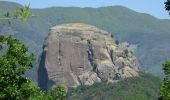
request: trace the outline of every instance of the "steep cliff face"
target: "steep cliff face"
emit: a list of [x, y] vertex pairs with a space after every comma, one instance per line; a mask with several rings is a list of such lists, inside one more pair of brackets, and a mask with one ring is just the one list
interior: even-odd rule
[[43, 48], [43, 51], [40, 63], [38, 75], [38, 79], [40, 87], [44, 89], [47, 89], [54, 85], [62, 85], [66, 87], [75, 87], [81, 85], [91, 85], [96, 82], [106, 81], [109, 82], [116, 82], [121, 79], [138, 76], [138, 63], [132, 52], [128, 48], [129, 45], [121, 44], [115, 41], [114, 37], [109, 35], [109, 33], [105, 31], [90, 25], [79, 23], [75, 23], [71, 24], [65, 24], [54, 27], [50, 29], [49, 34], [45, 41]]

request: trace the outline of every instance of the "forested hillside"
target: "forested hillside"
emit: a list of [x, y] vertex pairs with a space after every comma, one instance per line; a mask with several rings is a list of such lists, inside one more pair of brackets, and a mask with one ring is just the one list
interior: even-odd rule
[[[47, 35], [49, 28], [57, 24], [67, 23], [71, 23], [75, 22], [91, 24], [107, 31], [113, 34], [119, 41], [124, 42], [128, 42], [137, 46], [135, 53], [140, 63], [140, 69], [144, 71], [150, 72], [158, 76], [162, 76], [161, 67], [162, 62], [170, 57], [170, 56], [166, 55], [170, 52], [170, 46], [168, 37], [170, 37], [169, 26], [170, 28], [170, 20], [164, 20], [158, 19], [150, 15], [136, 12], [130, 9], [120, 6], [111, 6], [109, 7], [93, 8], [89, 8], [67, 7], [68, 8], [62, 7], [54, 7], [43, 9], [31, 9], [36, 16], [32, 18], [27, 22], [22, 22], [17, 20], [11, 21], [11, 25], [6, 23], [6, 21], [1, 19], [0, 24], [0, 33], [7, 35], [12, 35], [16, 37], [25, 42], [29, 49], [38, 55], [42, 52], [42, 46], [44, 39]], [[0, 1], [0, 14], [6, 11], [12, 11], [17, 8], [21, 6], [21, 5], [14, 3], [8, 2], [4, 2]], [[36, 68], [31, 72], [35, 74], [30, 74], [30, 76], [36, 79]]]
[[157, 100], [159, 96], [159, 92], [161, 81], [160, 79], [149, 74], [141, 74], [141, 76], [136, 78], [131, 78], [124, 80], [121, 81], [113, 85], [114, 84], [101, 83], [97, 83], [91, 86], [81, 86], [75, 89], [71, 89], [69, 90], [67, 98], [70, 100], [107, 100]]

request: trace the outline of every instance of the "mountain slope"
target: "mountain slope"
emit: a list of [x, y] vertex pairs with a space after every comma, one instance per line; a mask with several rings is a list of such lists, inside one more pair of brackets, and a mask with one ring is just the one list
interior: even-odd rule
[[69, 89], [68, 94], [67, 96], [68, 100], [157, 100], [159, 96], [159, 91], [161, 83], [161, 81], [160, 79], [149, 74], [141, 74], [140, 77], [136, 78], [129, 78], [125, 80], [123, 80], [113, 85], [113, 84], [102, 83], [98, 83], [91, 86], [79, 86], [78, 88], [74, 89]]
[[[110, 7], [93, 8], [89, 8], [67, 7], [68, 8], [60, 7], [54, 7], [43, 9], [32, 9], [32, 10], [36, 16], [30, 19], [28, 22], [12, 21], [11, 25], [5, 24], [8, 22], [1, 19], [0, 24], [0, 33], [5, 35], [12, 34], [8, 32], [13, 32], [12, 35], [24, 41], [31, 51], [35, 52], [37, 55], [41, 53], [41, 49], [44, 39], [47, 34], [49, 28], [57, 24], [68, 23], [78, 22], [90, 24], [96, 26], [109, 32], [115, 35], [116, 38], [121, 41], [126, 41], [132, 44], [134, 44], [138, 47], [135, 53], [140, 62], [140, 66], [141, 70], [153, 73], [158, 76], [162, 76], [161, 68], [161, 64], [162, 64], [164, 60], [170, 58], [168, 54], [170, 50], [170, 41], [168, 38], [170, 35], [169, 29], [170, 25], [170, 20], [161, 20], [154, 17], [150, 15], [136, 12], [127, 8], [120, 6], [112, 6]], [[0, 2], [0, 13], [7, 11], [12, 11], [16, 8], [21, 6], [15, 3], [5, 2]], [[35, 72], [33, 76], [37, 75]], [[154, 43], [154, 45], [151, 44]]]

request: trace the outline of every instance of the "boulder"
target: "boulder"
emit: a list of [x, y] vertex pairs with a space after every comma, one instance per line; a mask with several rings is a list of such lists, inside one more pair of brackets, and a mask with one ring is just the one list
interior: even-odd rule
[[115, 82], [123, 78], [130, 77], [138, 76], [138, 64], [137, 60], [133, 55], [129, 56], [129, 52], [126, 46], [121, 46], [121, 44], [116, 44], [114, 38], [109, 35], [109, 33], [94, 26], [80, 23], [72, 23], [70, 24], [64, 24], [55, 26], [51, 28], [47, 37], [44, 44], [38, 71], [38, 81], [39, 85], [42, 89], [46, 90], [55, 85], [61, 85], [67, 88], [72, 87], [76, 87], [80, 85], [91, 85], [97, 82], [106, 81], [110, 81]]

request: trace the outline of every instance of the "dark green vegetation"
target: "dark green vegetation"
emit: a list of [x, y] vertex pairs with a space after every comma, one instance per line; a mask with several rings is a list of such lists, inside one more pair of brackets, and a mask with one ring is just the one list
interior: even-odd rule
[[[168, 54], [170, 51], [170, 31], [169, 33], [170, 21], [168, 20], [161, 20], [147, 14], [142, 13], [138, 13], [134, 11], [124, 7], [120, 6], [110, 6], [112, 7], [90, 8], [84, 8], [70, 7], [66, 8], [60, 7], [54, 7], [43, 9], [31, 9], [36, 16], [28, 20], [28, 22], [15, 21], [11, 21], [11, 25], [7, 25], [5, 20], [0, 20], [0, 33], [7, 35], [12, 35], [17, 38], [25, 42], [28, 47], [29, 45], [29, 50], [38, 55], [41, 53], [41, 49], [44, 39], [47, 34], [49, 28], [57, 24], [67, 23], [80, 22], [94, 25], [98, 27], [113, 33], [116, 38], [121, 41], [126, 41], [132, 44], [137, 45], [137, 49], [135, 53], [141, 65], [141, 70], [152, 73], [159, 76], [162, 76], [163, 72], [161, 72], [161, 67], [160, 67], [164, 60], [170, 58]], [[14, 11], [12, 10], [21, 6], [21, 5], [14, 3], [4, 2], [0, 2], [0, 13], [7, 11]], [[36, 68], [34, 68], [29, 76], [34, 78], [36, 81]]]
[[116, 84], [112, 85], [114, 84], [101, 83], [97, 83], [91, 86], [79, 86], [79, 87], [75, 89], [71, 89], [69, 90], [67, 98], [69, 98], [69, 100], [157, 100], [159, 95], [159, 91], [161, 83], [161, 81], [160, 79], [149, 74], [140, 74], [142, 75], [138, 78], [129, 78], [121, 81]]
[[0, 36], [0, 45], [1, 49], [5, 48], [3, 46], [5, 42], [6, 44], [7, 51], [1, 56], [0, 61], [0, 98], [7, 99], [20, 99], [27, 98], [31, 95], [28, 95], [32, 92], [30, 91], [31, 89], [30, 87], [31, 83], [32, 82], [25, 77], [24, 76], [24, 72], [28, 69], [32, 67], [33, 57], [33, 55], [31, 55], [28, 53], [26, 48], [23, 43], [17, 40], [10, 37], [8, 37]]
[[[35, 59], [34, 55], [29, 53], [27, 48], [26, 47], [20, 40], [16, 39], [11, 36], [7, 37], [7, 36], [0, 35], [0, 99], [3, 100], [62, 100], [65, 98], [66, 94], [64, 88], [60, 86], [56, 86], [51, 89], [51, 90], [47, 91], [43, 91], [37, 86], [32, 84], [34, 83], [29, 78], [25, 77], [25, 72], [29, 69], [33, 67], [33, 63]], [[25, 21], [32, 16], [32, 14], [29, 9], [29, 6], [24, 6], [20, 8], [19, 7], [19, 11], [18, 8], [12, 16], [11, 13], [12, 12], [5, 12], [5, 13], [1, 19], [6, 20], [7, 20], [10, 26], [11, 20], [18, 19]]]
[[24, 76], [25, 72], [33, 66], [34, 57], [33, 54], [30, 54], [24, 44], [20, 41], [11, 37], [8, 37], [0, 36], [0, 50], [3, 51], [3, 54], [1, 54], [0, 59], [0, 99], [3, 100], [29, 100], [27, 99], [34, 100], [54, 100], [57, 98], [58, 100], [62, 100], [65, 96], [66, 95], [63, 87], [57, 86], [53, 88], [47, 92], [42, 91], [38, 86], [34, 85], [33, 84], [31, 80]]
[[165, 11], [166, 9], [169, 13], [170, 15], [170, 0], [166, 0], [165, 5]]
[[162, 66], [163, 66], [164, 74], [165, 72], [165, 77], [163, 81], [160, 94], [161, 94], [160, 99], [161, 100], [170, 100], [170, 61], [166, 61]]

